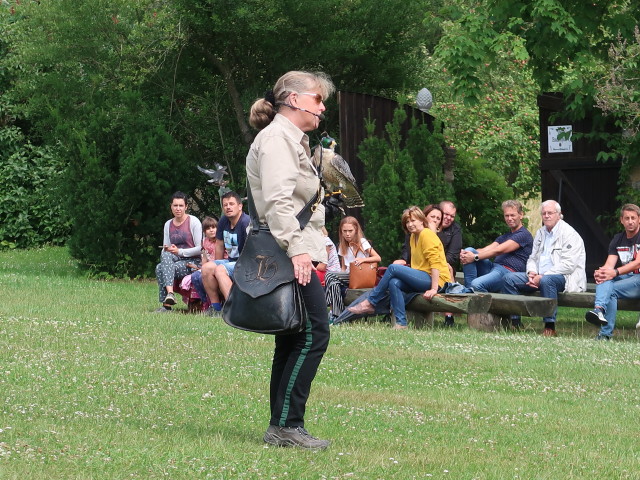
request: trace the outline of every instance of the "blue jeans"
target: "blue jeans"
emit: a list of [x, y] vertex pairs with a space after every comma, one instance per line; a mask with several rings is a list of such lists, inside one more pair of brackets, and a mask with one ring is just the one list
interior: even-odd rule
[[406, 326], [407, 322], [403, 292], [424, 292], [431, 289], [431, 278], [428, 273], [407, 266], [395, 264], [390, 264], [378, 285], [371, 292], [369, 296], [369, 300], [374, 306], [385, 297], [389, 293], [391, 305], [397, 324]]
[[[542, 275], [538, 289], [525, 285], [528, 281], [528, 274], [523, 272], [512, 272], [504, 277], [503, 293], [513, 294], [517, 294], [521, 292], [532, 292], [539, 290], [542, 296], [548, 298], [557, 299], [559, 291], [564, 291], [565, 285], [565, 279], [563, 275], [559, 274]], [[542, 318], [545, 323], [555, 323], [557, 312], [557, 305], [553, 312], [552, 316]]]
[[595, 305], [603, 308], [605, 312], [605, 318], [609, 321], [607, 325], [601, 327], [600, 332], [601, 336], [611, 337], [614, 329], [617, 312], [617, 298], [640, 298], [640, 274], [624, 274], [597, 285], [596, 288]]
[[[500, 292], [503, 284], [503, 277], [511, 271], [503, 266], [492, 262], [491, 260], [485, 259], [463, 265], [464, 279], [464, 283], [465, 287], [471, 288], [476, 292]], [[477, 250], [471, 247], [464, 249], [477, 254]]]

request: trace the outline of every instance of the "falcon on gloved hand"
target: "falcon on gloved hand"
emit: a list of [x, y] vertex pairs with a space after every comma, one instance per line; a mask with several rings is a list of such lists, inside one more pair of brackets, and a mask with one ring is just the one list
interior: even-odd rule
[[335, 193], [340, 192], [344, 198], [345, 205], [349, 208], [363, 207], [364, 203], [357, 189], [355, 179], [352, 174], [349, 166], [345, 159], [335, 152], [336, 140], [326, 135], [321, 138], [320, 145], [315, 147], [313, 156], [315, 165], [321, 168], [323, 182], [326, 188]]

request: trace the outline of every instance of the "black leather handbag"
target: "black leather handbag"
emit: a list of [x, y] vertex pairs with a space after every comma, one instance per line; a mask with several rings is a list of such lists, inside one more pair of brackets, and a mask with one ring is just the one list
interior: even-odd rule
[[[259, 333], [280, 335], [300, 333], [306, 325], [307, 313], [298, 282], [295, 278], [293, 264], [284, 250], [279, 246], [266, 225], [260, 225], [248, 182], [247, 181], [248, 204], [251, 221], [251, 229], [245, 241], [243, 249], [234, 268], [233, 278], [234, 282], [229, 295], [224, 304], [222, 313], [224, 321], [230, 326], [243, 330]], [[321, 190], [318, 194], [308, 202], [297, 216], [301, 230], [305, 227], [321, 197]]]

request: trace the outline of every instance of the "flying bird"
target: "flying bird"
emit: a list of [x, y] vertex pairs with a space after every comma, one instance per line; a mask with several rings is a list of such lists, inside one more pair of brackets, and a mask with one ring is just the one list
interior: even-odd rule
[[199, 171], [210, 177], [208, 181], [210, 183], [221, 186], [225, 186], [228, 182], [224, 178], [225, 175], [227, 175], [226, 167], [219, 164], [215, 162], [215, 170], [202, 168], [203, 167], [197, 166]]
[[321, 165], [322, 177], [324, 183], [327, 188], [341, 193], [345, 204], [348, 208], [364, 207], [364, 203], [357, 189], [355, 179], [346, 160], [335, 152], [336, 140], [326, 135], [322, 137], [319, 145], [315, 147], [313, 156], [315, 165]]

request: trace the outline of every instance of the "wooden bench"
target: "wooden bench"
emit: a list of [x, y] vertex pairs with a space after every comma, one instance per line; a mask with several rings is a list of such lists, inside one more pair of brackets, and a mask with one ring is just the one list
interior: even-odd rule
[[[486, 314], [489, 310], [492, 301], [490, 294], [439, 294], [429, 301], [419, 295], [406, 305], [407, 321], [411, 323], [417, 328], [421, 328], [425, 326], [433, 326], [433, 312], [447, 312], [470, 315], [473, 314]], [[348, 289], [345, 298], [345, 304], [348, 305], [370, 289]], [[392, 324], [396, 322], [392, 315]]]
[[[530, 294], [518, 295], [495, 293], [483, 293], [452, 295], [448, 294], [435, 296], [430, 302], [419, 296], [413, 299], [407, 306], [407, 319], [418, 328], [433, 325], [433, 312], [440, 312], [463, 313], [467, 315], [468, 325], [472, 328], [488, 331], [500, 329], [510, 315], [518, 315], [530, 317], [542, 317], [551, 315], [556, 307], [556, 301], [552, 299], [541, 297], [539, 291]], [[593, 309], [595, 300], [595, 284], [588, 284], [587, 292], [571, 293], [558, 293], [557, 306], [565, 307]], [[618, 299], [618, 310], [625, 311], [640, 311], [640, 299]], [[369, 289], [359, 289], [357, 290], [348, 290], [345, 299], [345, 304], [349, 304]], [[482, 296], [481, 300], [475, 299]]]

